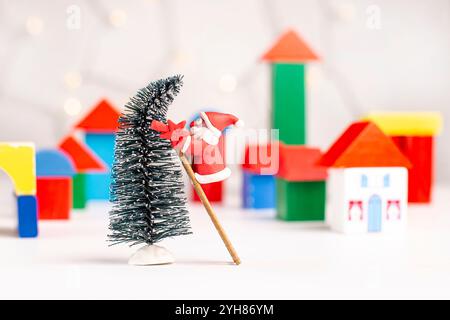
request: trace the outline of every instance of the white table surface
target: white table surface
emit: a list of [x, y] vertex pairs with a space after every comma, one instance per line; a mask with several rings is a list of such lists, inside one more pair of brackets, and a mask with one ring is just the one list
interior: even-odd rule
[[244, 263], [239, 268], [229, 263], [230, 258], [203, 208], [197, 205], [190, 206], [194, 235], [167, 240], [161, 243], [175, 255], [178, 263], [166, 266], [136, 267], [127, 265], [128, 258], [137, 249], [124, 246], [108, 247], [106, 240], [108, 217], [108, 205], [103, 203], [92, 204], [87, 211], [73, 213], [71, 221], [40, 223], [40, 237], [36, 239], [18, 239], [14, 232], [16, 218], [8, 202], [3, 201], [0, 206], [0, 298], [149, 299], [259, 299], [350, 298], [450, 298], [450, 188], [439, 187], [436, 191], [434, 204], [427, 206], [412, 206], [409, 210], [409, 221], [407, 233], [401, 236], [390, 236], [379, 234], [348, 236], [331, 232], [321, 224], [285, 223], [273, 219], [273, 212], [252, 212], [236, 208], [215, 208]]

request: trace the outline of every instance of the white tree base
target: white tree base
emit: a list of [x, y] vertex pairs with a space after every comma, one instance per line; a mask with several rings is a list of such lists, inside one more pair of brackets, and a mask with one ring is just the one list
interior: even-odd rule
[[128, 264], [137, 266], [156, 265], [170, 264], [176, 262], [173, 256], [166, 248], [155, 245], [146, 245], [138, 250], [129, 260]]

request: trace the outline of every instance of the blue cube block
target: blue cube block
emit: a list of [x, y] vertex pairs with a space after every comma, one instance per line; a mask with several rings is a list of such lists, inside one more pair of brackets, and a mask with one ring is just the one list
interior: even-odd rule
[[114, 158], [115, 134], [111, 133], [87, 133], [85, 137], [86, 143], [104, 162], [108, 167], [109, 172], [104, 174], [93, 173], [87, 174], [86, 181], [86, 196], [88, 200], [109, 200], [110, 192], [111, 174], [111, 170]]
[[19, 237], [26, 238], [37, 237], [38, 233], [38, 225], [37, 202], [35, 196], [17, 196], [18, 218], [18, 229]]
[[250, 209], [270, 209], [275, 208], [276, 204], [276, 190], [275, 177], [272, 175], [259, 175], [250, 173], [244, 171], [243, 175], [244, 179], [243, 188], [243, 207]]

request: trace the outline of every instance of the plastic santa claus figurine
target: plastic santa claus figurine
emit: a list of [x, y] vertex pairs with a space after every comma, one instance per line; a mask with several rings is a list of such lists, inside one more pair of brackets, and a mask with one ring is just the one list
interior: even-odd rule
[[152, 124], [152, 129], [162, 132], [161, 138], [170, 139], [174, 148], [178, 151], [190, 157], [197, 181], [202, 184], [206, 184], [226, 180], [231, 174], [230, 168], [226, 167], [224, 159], [219, 143], [224, 130], [230, 126], [234, 126], [239, 127], [243, 126], [243, 122], [233, 115], [229, 114], [214, 112], [201, 112], [199, 118], [190, 124], [190, 131], [183, 129], [185, 122], [175, 124], [170, 121], [168, 125], [155, 121]]

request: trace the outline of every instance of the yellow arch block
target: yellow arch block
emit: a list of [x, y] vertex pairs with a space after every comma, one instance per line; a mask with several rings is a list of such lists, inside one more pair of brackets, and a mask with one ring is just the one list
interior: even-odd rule
[[36, 175], [35, 152], [35, 148], [33, 144], [29, 143], [12, 143], [0, 142], [0, 168], [7, 173], [12, 180], [15, 187], [16, 195], [20, 196], [25, 195], [36, 195]]
[[433, 136], [437, 135], [442, 131], [443, 123], [442, 115], [437, 112], [372, 112], [362, 120], [368, 120], [373, 122], [378, 125], [383, 132], [391, 136]]

